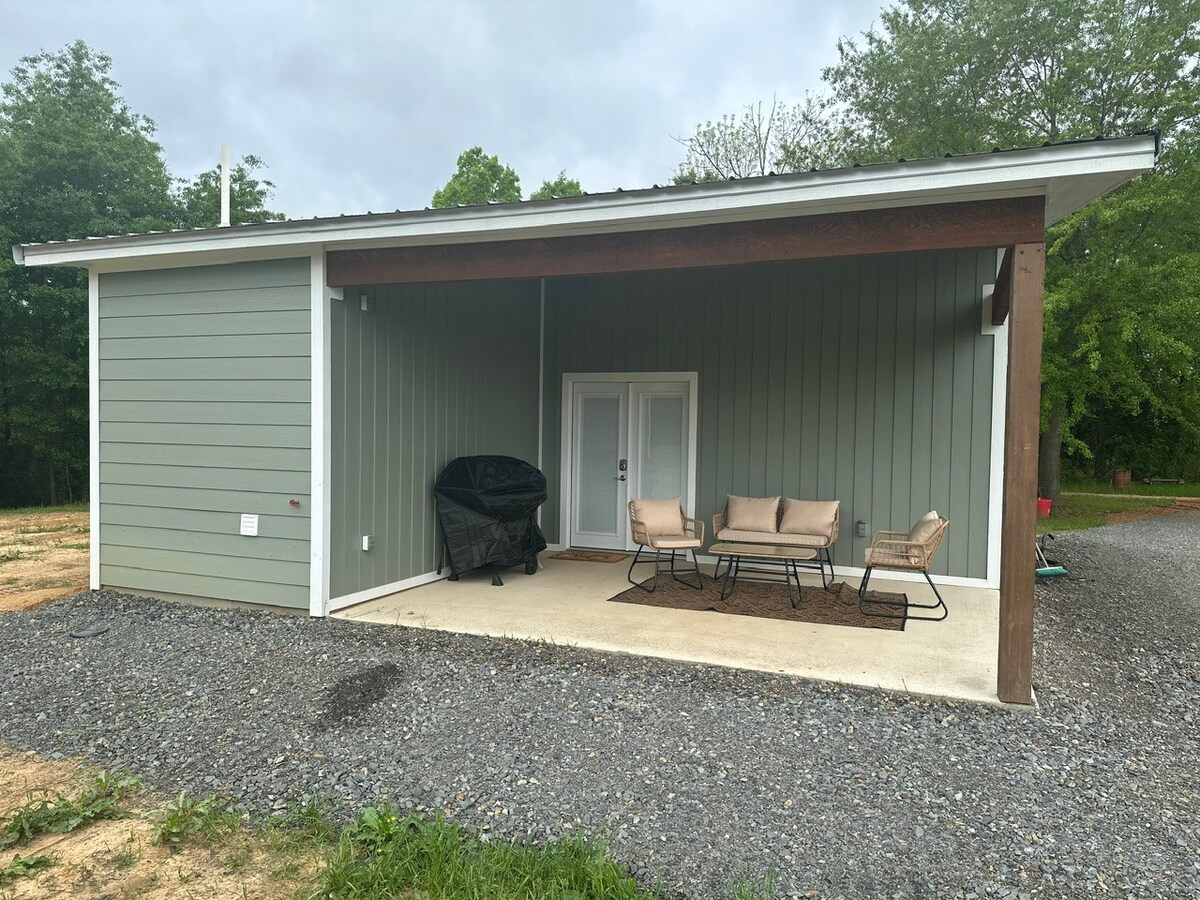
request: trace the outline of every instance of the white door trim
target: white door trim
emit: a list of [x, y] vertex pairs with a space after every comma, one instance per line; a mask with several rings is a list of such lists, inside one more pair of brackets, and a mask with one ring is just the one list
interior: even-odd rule
[[698, 372], [618, 372], [562, 373], [560, 434], [561, 444], [559, 476], [560, 480], [559, 541], [565, 547], [570, 545], [571, 524], [573, 403], [574, 385], [580, 383], [626, 382], [687, 382], [689, 387], [688, 446], [688, 463], [689, 480], [688, 495], [685, 499], [685, 512], [696, 517], [696, 481], [698, 442]]

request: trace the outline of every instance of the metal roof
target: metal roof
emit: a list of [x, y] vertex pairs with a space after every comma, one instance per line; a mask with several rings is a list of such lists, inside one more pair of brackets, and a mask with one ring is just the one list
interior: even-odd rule
[[[663, 208], [660, 217], [670, 214], [667, 206], [690, 200], [690, 206], [705, 207], [705, 199], [743, 199], [767, 195], [794, 195], [793, 203], [780, 202], [769, 213], [761, 203], [743, 205], [749, 215], [731, 215], [736, 203], [710, 204], [715, 214], [719, 205], [728, 215], [708, 218], [723, 221], [760, 217], [756, 214], [797, 215], [827, 211], [818, 204], [803, 210], [803, 194], [820, 194], [819, 188], [834, 183], [867, 187], [857, 208], [897, 203], [871, 203], [889, 193], [878, 189], [880, 181], [921, 181], [923, 177], [958, 173], [1031, 176], [1006, 180], [1028, 196], [1041, 184], [1049, 196], [1049, 179], [1109, 175], [1113, 185], [1098, 185], [1082, 194], [1098, 196], [1151, 166], [1161, 147], [1158, 132], [1140, 132], [1126, 137], [1105, 137], [1044, 143], [1037, 147], [1017, 147], [910, 160], [904, 159], [790, 173], [664, 185], [561, 197], [457, 207], [315, 217], [255, 224], [145, 232], [16, 245], [12, 248], [15, 261], [30, 265], [83, 265], [91, 261], [91, 248], [105, 251], [94, 259], [115, 259], [121, 248], [180, 247], [210, 237], [205, 243], [239, 246], [364, 241], [387, 241], [389, 226], [409, 233], [393, 235], [413, 244], [420, 233], [435, 243], [453, 242], [454, 223], [486, 219], [497, 222], [535, 211], [560, 220], [567, 233], [617, 229], [588, 228], [572, 212], [599, 213], [609, 208], [656, 205]], [[1033, 173], [1020, 163], [1027, 158], [1037, 164], [1069, 159], [1084, 164], [1075, 171]], [[1129, 155], [1114, 152], [1131, 144], [1142, 162], [1122, 164], [1103, 172], [1087, 162]], [[635, 226], [625, 216], [615, 217], [630, 227], [667, 227], [671, 224], [705, 224], [685, 214], [678, 223], [646, 220]], [[1071, 198], [1052, 211], [1048, 197], [1048, 222], [1059, 218], [1083, 204]], [[461, 234], [462, 241], [504, 238]], [[841, 191], [842, 200], [849, 201], [854, 191]], [[971, 187], [970, 177], [958, 185]], [[1080, 147], [1088, 152], [1071, 154]], [[424, 222], [437, 227], [422, 229]]]

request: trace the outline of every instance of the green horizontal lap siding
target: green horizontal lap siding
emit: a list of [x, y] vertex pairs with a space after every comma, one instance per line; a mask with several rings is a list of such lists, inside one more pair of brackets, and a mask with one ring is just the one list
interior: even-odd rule
[[697, 513], [708, 525], [728, 494], [841, 500], [841, 533], [833, 555], [838, 566], [861, 566], [869, 539], [855, 537], [854, 521], [867, 521], [869, 529], [904, 529], [933, 507], [953, 522], [934, 569], [944, 575], [986, 576], [992, 393], [993, 337], [981, 334], [981, 286], [994, 280], [995, 251], [958, 251], [546, 280], [543, 463], [551, 491], [542, 520], [549, 541], [562, 539], [558, 522], [562, 375], [568, 372], [617, 372], [694, 371], [698, 373]]
[[[100, 581], [107, 586], [303, 608], [308, 607], [311, 459], [310, 260], [300, 259], [100, 275]], [[240, 536], [240, 514], [259, 514], [259, 537]]]
[[[529, 280], [345, 288], [343, 302], [335, 302], [332, 310], [331, 595], [335, 598], [431, 572], [436, 567], [438, 538], [432, 484], [448, 460], [464, 455], [503, 453], [537, 463], [538, 409], [539, 283]], [[374, 536], [374, 550], [361, 550], [363, 535]], [[363, 313], [360, 299], [366, 294], [371, 310]]]

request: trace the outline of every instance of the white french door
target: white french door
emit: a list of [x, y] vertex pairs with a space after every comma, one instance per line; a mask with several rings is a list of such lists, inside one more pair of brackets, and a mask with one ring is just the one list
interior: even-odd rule
[[632, 498], [658, 499], [682, 498], [684, 505], [689, 507], [693, 493], [694, 439], [691, 381], [610, 380], [590, 381], [570, 381], [570, 420], [567, 424], [568, 464], [567, 508], [570, 546], [609, 549], [633, 549], [628, 530], [627, 502]]

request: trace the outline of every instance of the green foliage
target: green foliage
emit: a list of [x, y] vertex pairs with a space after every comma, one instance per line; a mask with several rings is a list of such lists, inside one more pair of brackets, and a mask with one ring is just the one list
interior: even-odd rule
[[4, 820], [0, 820], [0, 850], [23, 845], [44, 834], [53, 833], [68, 833], [97, 820], [119, 818], [126, 814], [120, 803], [139, 783], [137, 778], [129, 776], [115, 776], [102, 772], [79, 798], [72, 799], [59, 795], [53, 798], [45, 797], [31, 800]]
[[725, 114], [717, 120], [699, 124], [691, 137], [675, 139], [685, 148], [685, 157], [672, 179], [676, 184], [748, 177], [844, 165], [854, 161], [863, 150], [857, 135], [839, 110], [826, 98], [810, 94], [801, 103], [790, 105], [774, 99], [765, 111], [762, 102], [746, 106], [739, 114]]
[[[273, 191], [274, 185], [271, 181], [257, 178], [254, 174], [267, 167], [258, 156], [248, 155], [230, 169], [230, 197], [231, 225], [254, 224], [284, 220], [283, 214], [266, 209], [266, 205]], [[197, 175], [193, 180], [180, 182], [176, 192], [181, 226], [198, 228], [217, 226], [220, 221], [220, 170], [218, 166]]]
[[585, 897], [608, 900], [649, 900], [655, 895], [639, 889], [631, 876], [605, 853], [603, 845], [574, 837], [543, 845], [485, 841], [440, 817], [431, 822], [415, 816], [401, 816], [387, 804], [366, 810], [343, 833], [338, 849], [322, 876], [321, 893], [328, 898], [445, 897], [487, 897], [493, 900], [524, 900], [531, 897], [578, 900]]
[[457, 159], [457, 169], [444, 187], [433, 194], [432, 203], [433, 208], [446, 208], [461, 205], [478, 205], [493, 202], [514, 202], [522, 199], [518, 175], [512, 168], [502, 165], [497, 156], [487, 156], [481, 147], [476, 146], [462, 152]]
[[[0, 100], [0, 264], [0, 461], [0, 507], [76, 501], [85, 497], [88, 483], [87, 274], [77, 269], [28, 269], [15, 266], [7, 250], [12, 243], [30, 243], [216, 224], [215, 173], [204, 173], [175, 191], [150, 119], [131, 110], [111, 75], [112, 60], [78, 40], [62, 50], [26, 57], [13, 69]], [[261, 221], [279, 216], [263, 208], [271, 184], [253, 177], [261, 162], [249, 155], [234, 174], [234, 201], [239, 221]]]
[[568, 178], [564, 170], [559, 172], [555, 179], [544, 181], [540, 187], [530, 195], [530, 200], [537, 200], [564, 197], [573, 197], [582, 195], [583, 191], [580, 182], [576, 179]]
[[[839, 43], [840, 62], [824, 74], [877, 158], [918, 157], [1162, 128], [1167, 149], [1158, 169], [1052, 227], [1047, 236], [1046, 304], [1043, 403], [1044, 443], [1053, 449], [1061, 438], [1067, 453], [1104, 464], [1134, 465], [1148, 474], [1182, 474], [1185, 461], [1200, 458], [1200, 401], [1195, 367], [1200, 344], [1200, 213], [1194, 201], [1200, 183], [1195, 131], [1200, 112], [1200, 0], [1168, 0], [1153, 5], [1125, 0], [1054, 0], [1034, 5], [1018, 0], [904, 0], [882, 11], [878, 28]], [[1058, 489], [1054, 453], [1043, 454], [1042, 487], [1053, 497]]]
[[10, 863], [0, 868], [0, 887], [8, 886], [19, 878], [27, 876], [50, 867], [54, 864], [54, 859], [45, 855], [37, 855], [30, 857], [23, 857], [17, 854]]
[[182, 793], [153, 818], [152, 841], [154, 845], [178, 846], [189, 840], [210, 843], [233, 833], [242, 824], [240, 815], [213, 795], [196, 798]]
[[823, 72], [837, 99], [848, 107], [851, 119], [880, 156], [911, 158], [1084, 137], [1123, 134], [1149, 128], [1172, 129], [1200, 115], [1200, 71], [1194, 63], [1200, 51], [1200, 1], [1174, 0], [1151, 4], [1126, 0], [1045, 0], [1034, 5], [1022, 0], [904, 0], [882, 11], [878, 28], [838, 43], [839, 62]]

